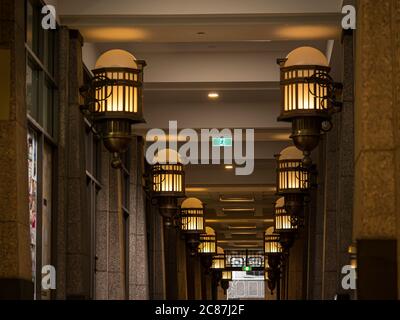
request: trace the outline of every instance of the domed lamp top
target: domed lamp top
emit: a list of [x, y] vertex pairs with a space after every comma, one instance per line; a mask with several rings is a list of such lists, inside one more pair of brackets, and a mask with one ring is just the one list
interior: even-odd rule
[[217, 254], [221, 254], [220, 255], [224, 254], [224, 250], [220, 247], [217, 247]]
[[314, 65], [328, 67], [329, 63], [325, 55], [319, 50], [315, 48], [306, 46], [302, 47], [296, 49], [292, 51], [287, 55], [287, 59], [283, 67], [299, 66], [304, 65]]
[[188, 198], [183, 201], [181, 205], [181, 208], [184, 209], [201, 209], [203, 208], [203, 204], [200, 199], [195, 198], [191, 197], [193, 198]]
[[290, 146], [281, 151], [279, 158], [279, 160], [301, 160], [303, 157], [303, 153], [298, 149], [294, 146]]
[[282, 197], [278, 199], [275, 204], [275, 208], [281, 208], [285, 206], [285, 201], [284, 197]]
[[206, 229], [204, 233], [205, 234], [207, 234], [209, 236], [215, 236], [215, 231], [214, 229], [210, 227], [206, 227]]
[[205, 232], [207, 235], [215, 235], [215, 231], [214, 229], [210, 227], [206, 227]]
[[98, 59], [95, 66], [96, 69], [107, 68], [126, 68], [137, 69], [136, 58], [132, 54], [127, 51], [119, 49], [113, 49], [103, 53]]
[[155, 163], [162, 164], [174, 164], [181, 163], [182, 161], [181, 157], [177, 151], [170, 149], [161, 149], [163, 150], [159, 150], [153, 159], [152, 163], [150, 164], [157, 164]]
[[274, 234], [274, 227], [269, 227], [265, 232], [266, 235], [270, 235]]

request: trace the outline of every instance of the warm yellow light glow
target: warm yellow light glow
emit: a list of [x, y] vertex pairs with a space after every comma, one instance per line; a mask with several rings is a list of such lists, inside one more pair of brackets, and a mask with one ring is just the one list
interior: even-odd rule
[[216, 92], [211, 92], [208, 94], [208, 98], [213, 99], [214, 99], [214, 100], [219, 98], [219, 94]]
[[297, 228], [297, 226], [293, 225], [291, 218], [291, 216], [287, 214], [285, 207], [285, 201], [283, 196], [276, 201], [275, 206], [275, 230], [278, 232], [294, 230], [298, 229]]
[[[183, 188], [183, 167], [180, 165], [160, 165], [159, 168], [159, 174], [153, 174], [153, 192], [182, 192]], [[172, 172], [174, 173], [167, 173]]]
[[279, 28], [276, 32], [276, 34], [279, 38], [283, 38], [287, 40], [302, 40], [302, 41], [306, 40], [317, 39], [336, 39], [340, 38], [340, 28], [334, 26], [318, 25], [294, 25], [296, 26], [286, 25], [288, 26], [283, 26]]
[[227, 170], [232, 170], [234, 168], [233, 165], [226, 165], [225, 168]]
[[295, 49], [288, 54], [286, 58], [287, 58], [286, 63], [285, 61], [284, 67], [311, 65], [323, 66], [328, 67], [329, 63], [325, 55], [319, 50], [315, 48], [307, 46], [303, 46], [305, 47], [300, 47]]
[[231, 281], [232, 279], [232, 272], [230, 271], [223, 271], [222, 274], [222, 280], [226, 280]]
[[265, 232], [264, 251], [267, 254], [271, 254], [280, 253], [282, 252], [282, 248], [280, 243], [279, 242], [279, 235], [274, 234], [274, 227], [269, 227]]
[[229, 197], [225, 198], [221, 196], [220, 195], [219, 201], [222, 202], [233, 202], [238, 203], [238, 202], [242, 203], [246, 203], [251, 202], [251, 203], [255, 202], [255, 201], [254, 197], [243, 197], [233, 198]]
[[183, 167], [180, 163], [181, 159], [179, 155], [176, 151], [168, 149], [163, 149], [158, 152], [152, 161], [153, 165], [153, 192], [182, 192], [184, 187], [184, 171]]
[[148, 39], [150, 35], [149, 31], [143, 28], [131, 27], [101, 27], [97, 26], [95, 27], [84, 27], [80, 28], [80, 32], [81, 31], [86, 41], [95, 43], [98, 42], [125, 42], [144, 41]]
[[124, 50], [118, 49], [113, 49], [105, 52], [98, 58], [96, 62], [95, 69], [106, 68], [126, 68], [135, 69], [137, 68], [136, 59], [131, 53]]
[[212, 228], [207, 226], [205, 230], [205, 233], [200, 235], [200, 243], [198, 247], [198, 252], [202, 254], [215, 254], [216, 252], [216, 236], [215, 232]]
[[203, 204], [199, 199], [195, 198], [187, 198], [182, 202], [181, 207], [181, 230], [185, 232], [196, 231], [201, 232], [204, 228]]
[[320, 73], [322, 72], [327, 73], [329, 70], [329, 64], [325, 55], [317, 49], [310, 47], [300, 47], [289, 53], [283, 67], [282, 72], [281, 79], [283, 87], [284, 107], [284, 112], [302, 111], [313, 110], [321, 111], [328, 108], [328, 100], [323, 98], [328, 95], [327, 87], [309, 80], [316, 72]]
[[302, 164], [302, 159], [303, 157], [302, 152], [295, 147], [291, 146], [283, 150], [280, 155], [278, 161], [278, 178], [279, 176], [278, 185], [278, 189], [281, 191], [296, 189], [309, 189], [309, 174], [307, 170], [303, 169]]
[[96, 98], [99, 102], [96, 112], [123, 112], [138, 113], [139, 101], [138, 87], [133, 84], [139, 81], [138, 65], [137, 65], [135, 57], [130, 53], [126, 51], [118, 49], [113, 49], [102, 54], [98, 59], [95, 67], [94, 74], [101, 79], [108, 78], [114, 82], [111, 84], [102, 86], [96, 90]]
[[217, 255], [214, 256], [213, 259], [211, 268], [214, 269], [224, 269], [225, 267], [225, 258], [224, 251], [221, 247], [217, 247]]
[[181, 206], [182, 209], [203, 209], [203, 203], [198, 199], [193, 197], [185, 199], [182, 203]]

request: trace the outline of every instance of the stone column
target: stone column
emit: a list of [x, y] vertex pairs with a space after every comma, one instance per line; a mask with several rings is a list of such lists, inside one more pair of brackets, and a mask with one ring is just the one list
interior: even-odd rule
[[348, 249], [352, 242], [353, 191], [354, 179], [354, 104], [353, 100], [354, 90], [354, 75], [353, 36], [351, 32], [344, 32], [342, 40], [342, 50], [344, 64], [343, 79], [335, 79], [335, 81], [342, 81], [344, 86], [343, 93], [344, 106], [341, 113], [336, 114], [332, 117], [333, 129], [323, 136], [319, 146], [317, 163], [318, 173], [318, 189], [312, 192], [309, 231], [310, 256], [308, 260], [308, 283], [307, 296], [311, 299], [333, 299], [336, 294], [351, 294], [351, 291], [344, 291], [341, 286], [342, 275], [341, 271], [344, 266], [349, 264]]
[[25, 89], [26, 78], [25, 33], [24, 7], [25, 1], [21, 0], [6, 0], [0, 2], [0, 137], [0, 165], [2, 169], [0, 175], [0, 298], [15, 299], [33, 299], [33, 290], [30, 247], [28, 201], [27, 123], [25, 98], [26, 94]]
[[201, 300], [202, 296], [201, 295], [201, 269], [200, 258], [197, 256], [191, 257], [188, 248], [186, 253], [187, 259], [187, 285], [188, 299], [191, 300]]
[[129, 254], [129, 298], [136, 300], [145, 300], [149, 298], [149, 287], [147, 235], [145, 204], [145, 196], [143, 188], [143, 150], [143, 139], [134, 139], [131, 151], [130, 193], [131, 197], [130, 202], [130, 209], [129, 228], [130, 232], [129, 237], [130, 241]]
[[83, 71], [82, 52], [83, 38], [77, 30], [69, 30], [68, 101], [67, 134], [67, 152], [68, 156], [67, 171], [67, 219], [66, 252], [66, 299], [88, 299], [90, 296], [90, 220], [87, 212], [85, 150], [85, 127], [83, 117], [80, 111], [80, 96], [79, 89], [83, 83]]
[[164, 226], [165, 271], [166, 291], [166, 300], [186, 300], [188, 296], [187, 288], [186, 263], [186, 245], [184, 239], [176, 228], [172, 226], [168, 227]]
[[147, 220], [148, 224], [149, 248], [149, 277], [150, 299], [155, 300], [162, 300], [166, 299], [165, 261], [164, 242], [164, 231], [162, 218], [156, 207], [151, 205], [149, 200], [147, 203]]
[[399, 259], [400, 249], [398, 242], [400, 235], [400, 96], [400, 43], [399, 39], [400, 29], [400, 0], [383, 0], [378, 2], [371, 0], [359, 0], [357, 14], [356, 65], [355, 144], [354, 238], [357, 242], [358, 268], [357, 295], [359, 299], [398, 299], [400, 295]]
[[[306, 232], [303, 230], [295, 241], [293, 247], [290, 249], [288, 265], [289, 267], [287, 274], [288, 274], [287, 282], [287, 293], [286, 293], [288, 300], [304, 300], [306, 297], [305, 291], [306, 287], [306, 261], [307, 253]], [[286, 292], [286, 290], [282, 290], [282, 292]]]
[[56, 299], [66, 299], [66, 257], [67, 235], [66, 222], [67, 224], [67, 197], [68, 189], [67, 185], [68, 177], [68, 142], [69, 138], [68, 134], [69, 126], [68, 118], [69, 112], [69, 101], [68, 97], [69, 79], [69, 46], [70, 38], [69, 29], [65, 27], [59, 27], [58, 32], [58, 59], [55, 70], [58, 81], [58, 145], [55, 151], [57, 155], [57, 169], [55, 173], [57, 181], [56, 188], [57, 192], [56, 211], [54, 227], [55, 250], [53, 250], [55, 257], [54, 262], [57, 273], [56, 280], [57, 284], [56, 295]]

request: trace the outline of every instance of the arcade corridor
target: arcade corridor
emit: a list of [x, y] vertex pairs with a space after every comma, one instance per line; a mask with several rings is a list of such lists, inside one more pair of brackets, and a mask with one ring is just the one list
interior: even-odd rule
[[399, 0], [245, 0], [167, 0], [82, 0], [0, 0], [0, 231], [0, 299], [75, 300], [398, 300], [400, 296], [400, 209], [400, 172], [399, 89], [400, 83]]

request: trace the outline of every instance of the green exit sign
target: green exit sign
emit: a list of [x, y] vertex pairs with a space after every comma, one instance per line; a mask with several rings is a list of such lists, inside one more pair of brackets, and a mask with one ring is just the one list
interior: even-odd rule
[[212, 143], [213, 141], [213, 147], [232, 147], [232, 138], [213, 138]]
[[252, 267], [248, 266], [244, 266], [243, 268], [242, 266], [242, 271], [246, 271], [247, 272], [252, 271]]

